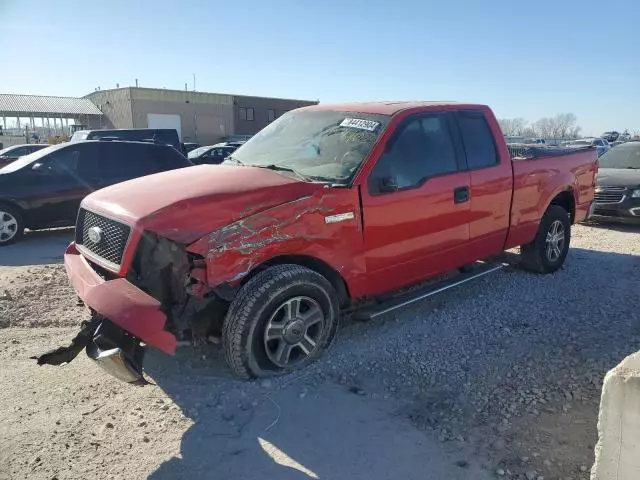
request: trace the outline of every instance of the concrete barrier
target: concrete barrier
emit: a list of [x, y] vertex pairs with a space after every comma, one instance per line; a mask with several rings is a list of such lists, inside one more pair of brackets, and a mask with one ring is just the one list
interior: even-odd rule
[[595, 448], [595, 462], [591, 471], [591, 480], [640, 480], [640, 351], [627, 357], [616, 367], [608, 372], [605, 378], [602, 391], [598, 423], [598, 441]]

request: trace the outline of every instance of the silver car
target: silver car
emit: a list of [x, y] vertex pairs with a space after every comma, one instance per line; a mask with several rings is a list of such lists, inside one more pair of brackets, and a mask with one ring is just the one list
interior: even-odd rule
[[593, 137], [589, 138], [586, 138], [575, 140], [569, 143], [570, 146], [596, 146], [598, 158], [601, 156], [608, 151], [611, 147], [608, 141], [602, 138]]

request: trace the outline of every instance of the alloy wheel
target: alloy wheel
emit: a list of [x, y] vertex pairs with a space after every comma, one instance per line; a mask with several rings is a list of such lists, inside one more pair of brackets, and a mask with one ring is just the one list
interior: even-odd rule
[[548, 260], [553, 263], [559, 260], [563, 250], [565, 242], [565, 232], [563, 224], [560, 220], [555, 220], [550, 226], [546, 238], [546, 255]]
[[0, 243], [7, 242], [15, 237], [18, 232], [18, 222], [16, 218], [11, 214], [7, 212], [0, 210]]
[[264, 343], [266, 354], [270, 361], [277, 366], [283, 368], [290, 368], [303, 361], [315, 352], [321, 339], [326, 324], [324, 314], [318, 302], [308, 296], [298, 296], [288, 299], [279, 305], [269, 319], [264, 330]]

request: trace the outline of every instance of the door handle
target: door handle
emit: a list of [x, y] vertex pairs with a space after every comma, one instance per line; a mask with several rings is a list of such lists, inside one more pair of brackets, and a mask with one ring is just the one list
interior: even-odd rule
[[454, 189], [454, 203], [458, 204], [461, 203], [467, 202], [469, 199], [469, 187], [467, 186], [461, 186], [463, 187], [458, 187]]

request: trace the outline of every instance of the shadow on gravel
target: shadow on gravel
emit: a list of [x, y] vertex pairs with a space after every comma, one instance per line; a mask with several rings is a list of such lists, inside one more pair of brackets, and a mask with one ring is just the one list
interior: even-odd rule
[[22, 240], [15, 244], [0, 248], [0, 266], [23, 266], [53, 264], [61, 264], [63, 261], [63, 255], [69, 243], [73, 240], [74, 230], [72, 227], [57, 229], [26, 232]]
[[[559, 448], [553, 439], [543, 447], [535, 436], [544, 434], [544, 430], [510, 430], [519, 425], [515, 418], [524, 415], [561, 415], [568, 394], [597, 403], [599, 378], [635, 345], [640, 326], [632, 296], [637, 290], [640, 256], [572, 247], [565, 269], [555, 275], [539, 276], [511, 269], [447, 293], [437, 301], [428, 299], [396, 314], [397, 320], [344, 326], [342, 338], [328, 354], [340, 367], [340, 356], [353, 366], [352, 352], [371, 352], [359, 358], [365, 366], [376, 361], [398, 379], [409, 371], [411, 357], [427, 369], [407, 376], [406, 382], [432, 378], [437, 382], [425, 385], [421, 396], [394, 399], [406, 401], [411, 414], [393, 417], [390, 404], [328, 381], [316, 382], [303, 373], [265, 382], [242, 382], [231, 379], [219, 347], [184, 348], [173, 358], [150, 350], [145, 366], [150, 376], [193, 422], [182, 438], [180, 455], [166, 460], [149, 478], [159, 480], [182, 478], [304, 479], [309, 478], [389, 479], [448, 478], [488, 479], [492, 474], [475, 466], [472, 457], [434, 440], [434, 431], [447, 430], [447, 438], [456, 436], [455, 421], [460, 421], [465, 438], [469, 428], [481, 427], [510, 442], [506, 452], [493, 453], [495, 464], [510, 465], [532, 449], [544, 447], [547, 456]], [[377, 357], [381, 349], [361, 347], [374, 341], [375, 331], [383, 332], [388, 347], [398, 332], [410, 331], [415, 341], [405, 356]], [[589, 463], [592, 449], [587, 449], [565, 467], [575, 473], [576, 465]], [[576, 427], [575, 438], [591, 438], [594, 426]], [[546, 404], [531, 406], [530, 399], [535, 393], [538, 388]], [[473, 435], [468, 443], [472, 448], [485, 449], [487, 438], [475, 441]], [[360, 371], [362, 381], [371, 380], [379, 374]], [[416, 316], [429, 316], [429, 322], [415, 322]], [[472, 323], [467, 322], [469, 309], [476, 313]], [[460, 360], [459, 351], [467, 353], [463, 366]], [[520, 309], [537, 313], [513, 315]], [[506, 414], [515, 420], [502, 424]], [[597, 406], [590, 416], [595, 423]], [[440, 424], [448, 416], [452, 423]]]
[[280, 479], [347, 478], [351, 480], [438, 479], [462, 480], [468, 478], [483, 480], [491, 478], [461, 452], [451, 452], [430, 437], [413, 428], [409, 422], [395, 417], [387, 407], [357, 392], [330, 382], [313, 382], [305, 379], [304, 373], [267, 381], [245, 382], [230, 379], [219, 348], [185, 349], [173, 359], [151, 351], [146, 363], [148, 373], [194, 423], [183, 435], [180, 455], [169, 459], [147, 478], [154, 480], [172, 480], [178, 478]]

